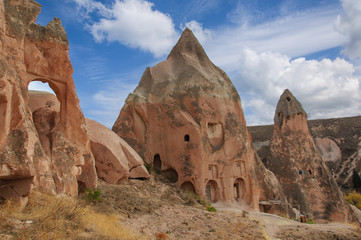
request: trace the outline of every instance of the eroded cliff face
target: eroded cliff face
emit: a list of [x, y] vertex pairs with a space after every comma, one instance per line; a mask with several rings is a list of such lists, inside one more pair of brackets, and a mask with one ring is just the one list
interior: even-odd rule
[[285, 194], [288, 200], [294, 207], [299, 208], [300, 212], [319, 222], [328, 221], [354, 221], [353, 216], [350, 209], [336, 183], [317, 150], [307, 126], [306, 114], [301, 105], [289, 90], [285, 90], [280, 99], [275, 113], [273, 138], [270, 143], [270, 155], [264, 159], [266, 167], [275, 174], [281, 184]]
[[258, 203], [259, 191], [254, 169], [255, 159], [254, 152], [247, 129], [238, 93], [225, 73], [211, 62], [196, 38], [190, 30], [186, 29], [166, 60], [151, 68], [146, 69], [138, 86], [133, 93], [128, 96], [126, 103], [113, 127], [114, 131], [125, 140], [143, 157], [146, 162], [166, 175], [184, 189], [194, 191], [212, 201], [240, 202], [242, 205], [257, 209]]
[[[87, 187], [94, 187], [97, 181], [93, 156], [90, 150], [90, 143], [84, 117], [80, 108], [72, 77], [73, 70], [68, 55], [69, 46], [66, 34], [60, 20], [56, 18], [45, 27], [35, 24], [36, 18], [40, 11], [41, 5], [31, 0], [0, 0], [0, 7], [0, 126], [0, 198], [13, 198], [25, 201], [30, 191], [34, 188], [41, 191], [56, 194], [68, 194], [74, 196], [78, 194], [78, 182]], [[50, 109], [45, 108], [33, 114], [28, 104], [28, 84], [32, 81], [38, 81], [47, 82], [54, 91], [60, 102], [60, 113], [58, 114]]]

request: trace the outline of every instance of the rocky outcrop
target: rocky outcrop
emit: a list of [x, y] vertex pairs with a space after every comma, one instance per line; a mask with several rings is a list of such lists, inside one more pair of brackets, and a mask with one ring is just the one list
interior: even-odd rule
[[146, 69], [137, 88], [130, 94], [113, 127], [114, 131], [121, 137], [143, 157], [145, 162], [164, 174], [172, 181], [177, 183], [181, 188], [195, 192], [211, 201], [222, 201], [233, 202], [256, 209], [258, 208], [259, 189], [254, 168], [255, 162], [255, 155], [247, 129], [238, 93], [225, 73], [211, 62], [202, 47], [189, 29], [185, 29], [181, 37], [165, 61]]
[[[39, 191], [56, 194], [68, 194], [74, 196], [78, 194], [78, 183], [87, 187], [94, 187], [97, 182], [93, 155], [91, 154], [89, 137], [85, 124], [85, 119], [80, 108], [72, 77], [73, 70], [68, 55], [69, 46], [66, 34], [60, 20], [56, 18], [45, 27], [35, 24], [36, 18], [40, 11], [41, 5], [31, 0], [0, 0], [0, 116], [0, 188], [0, 198], [14, 198], [25, 203], [30, 191], [35, 188]], [[59, 114], [48, 106], [35, 110], [29, 107], [29, 102], [27, 86], [32, 81], [38, 81], [47, 82], [54, 91], [60, 102], [60, 110]]]
[[270, 143], [270, 155], [264, 159], [266, 167], [275, 174], [281, 184], [289, 203], [300, 210], [301, 213], [319, 222], [328, 221], [353, 221], [354, 219], [351, 211], [336, 183], [317, 150], [307, 126], [306, 114], [301, 105], [289, 90], [285, 90], [278, 103], [274, 119], [274, 130], [272, 139]]
[[[327, 166], [330, 170], [338, 185], [343, 191], [349, 191], [353, 189], [352, 175], [354, 170], [361, 173], [361, 160], [358, 156], [359, 147], [361, 140], [361, 116], [353, 117], [315, 120], [308, 120], [308, 124], [310, 132], [314, 140], [316, 146]], [[263, 126], [252, 126], [247, 128], [252, 136], [253, 144], [258, 154], [263, 160], [269, 153], [269, 145], [273, 132], [273, 125], [267, 125]]]
[[99, 123], [90, 119], [86, 119], [87, 124], [90, 133], [91, 147], [92, 152], [95, 158], [95, 160], [98, 177], [109, 183], [121, 183], [125, 182], [130, 178], [149, 178], [149, 174], [147, 170], [144, 166], [144, 162], [140, 157], [127, 143], [111, 130]]

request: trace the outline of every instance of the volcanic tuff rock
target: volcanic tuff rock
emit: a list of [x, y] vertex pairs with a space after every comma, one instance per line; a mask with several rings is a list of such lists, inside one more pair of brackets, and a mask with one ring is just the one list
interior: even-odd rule
[[[360, 115], [355, 117], [337, 118], [330, 119], [308, 120], [308, 124], [310, 132], [314, 140], [316, 146], [326, 164], [330, 170], [339, 187], [346, 191], [353, 189], [352, 175], [354, 170], [361, 173], [361, 159], [358, 154], [361, 141], [361, 119]], [[269, 145], [273, 132], [273, 125], [268, 125], [264, 126], [252, 126], [248, 128], [253, 140], [253, 144], [257, 151], [257, 153], [263, 160], [269, 153]]]
[[95, 158], [95, 160], [98, 177], [109, 183], [121, 183], [126, 181], [130, 178], [149, 178], [149, 174], [147, 170], [144, 166], [144, 162], [140, 157], [127, 143], [111, 130], [99, 123], [90, 119], [86, 119], [87, 124], [90, 133], [91, 147], [92, 152]]
[[315, 146], [307, 125], [306, 114], [301, 105], [289, 90], [285, 90], [278, 103], [274, 119], [274, 131], [270, 146], [270, 156], [264, 161], [267, 168], [277, 176], [287, 197], [289, 202], [295, 207], [299, 208], [301, 213], [317, 221], [353, 221], [354, 219], [350, 208], [344, 199], [342, 194], [328, 169], [322, 159]]
[[202, 47], [189, 29], [185, 29], [181, 37], [165, 61], [145, 70], [138, 86], [133, 93], [129, 95], [113, 127], [114, 131], [131, 145], [144, 159], [147, 163], [184, 189], [192, 191], [212, 201], [220, 200], [230, 202], [238, 202], [242, 205], [258, 209], [259, 190], [255, 169], [255, 155], [247, 129], [239, 96], [228, 76], [211, 62]]
[[[68, 55], [69, 46], [66, 34], [60, 20], [55, 18], [45, 27], [35, 24], [36, 18], [40, 11], [41, 5], [31, 0], [0, 0], [0, 126], [0, 198], [14, 198], [25, 202], [30, 191], [35, 188], [43, 192], [74, 195], [78, 195], [78, 182], [87, 187], [94, 187], [97, 182], [93, 156], [90, 150], [90, 143], [88, 133], [85, 127], [85, 119], [80, 108], [72, 77], [73, 70]], [[29, 105], [27, 85], [32, 81], [38, 81], [47, 82], [56, 94], [60, 102], [60, 113], [56, 112], [51, 106], [44, 106], [33, 113]]]

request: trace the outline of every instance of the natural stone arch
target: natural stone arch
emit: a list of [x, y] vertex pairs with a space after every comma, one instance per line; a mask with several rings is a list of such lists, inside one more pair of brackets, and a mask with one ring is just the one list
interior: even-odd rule
[[181, 187], [180, 187], [183, 191], [188, 192], [196, 193], [193, 183], [189, 181], [185, 181], [187, 182], [182, 183]]
[[234, 187], [234, 197], [236, 200], [240, 200], [245, 198], [246, 194], [246, 183], [244, 179], [242, 178], [237, 178], [234, 182], [233, 189]]
[[205, 190], [206, 196], [208, 200], [208, 201], [212, 202], [216, 202], [219, 198], [219, 188], [217, 182], [213, 180], [209, 180], [207, 184], [206, 183], [206, 188]]
[[60, 104], [60, 121], [62, 125], [65, 125], [66, 117], [66, 84], [63, 83], [58, 81], [46, 78], [36, 78], [28, 82], [28, 85], [32, 82], [38, 81], [44, 83], [48, 83], [49, 87], [53, 90]]

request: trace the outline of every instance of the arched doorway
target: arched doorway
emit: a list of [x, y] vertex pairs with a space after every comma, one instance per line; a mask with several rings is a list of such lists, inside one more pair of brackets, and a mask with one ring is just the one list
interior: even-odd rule
[[244, 199], [246, 191], [246, 186], [245, 182], [243, 178], [237, 178], [234, 183], [234, 187], [233, 185], [234, 191], [234, 198], [237, 200]]
[[211, 180], [206, 184], [206, 188], [205, 190], [207, 198], [208, 201], [212, 202], [216, 202], [219, 198], [219, 191], [217, 182], [213, 180]]
[[188, 192], [196, 193], [194, 186], [191, 182], [187, 181], [188, 182], [184, 182], [181, 186], [182, 187], [180, 187], [183, 191]]
[[162, 164], [161, 159], [159, 154], [155, 154], [153, 160], [153, 166], [154, 170], [158, 173], [159, 171], [159, 174], [162, 166]]

